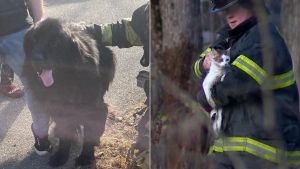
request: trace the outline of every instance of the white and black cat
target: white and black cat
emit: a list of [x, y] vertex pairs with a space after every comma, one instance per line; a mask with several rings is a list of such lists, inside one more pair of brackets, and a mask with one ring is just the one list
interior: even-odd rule
[[220, 81], [224, 81], [223, 80], [226, 74], [226, 69], [229, 65], [230, 60], [230, 56], [229, 55], [230, 49], [226, 50], [224, 50], [216, 49], [218, 50], [212, 49], [213, 58], [210, 69], [203, 82], [203, 89], [205, 93], [207, 101], [213, 109], [210, 113], [210, 116], [213, 121], [213, 129], [215, 133], [215, 134], [217, 138], [220, 131], [222, 119], [222, 109], [221, 107], [217, 108], [215, 102], [212, 97], [211, 92], [213, 85]]

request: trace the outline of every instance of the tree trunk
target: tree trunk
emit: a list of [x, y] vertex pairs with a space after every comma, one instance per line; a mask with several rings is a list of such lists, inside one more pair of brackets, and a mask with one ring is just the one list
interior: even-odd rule
[[286, 42], [293, 60], [293, 64], [295, 77], [297, 82], [298, 90], [300, 89], [300, 55], [300, 50], [299, 46], [300, 42], [300, 35], [299, 28], [298, 28], [300, 24], [300, 1], [298, 0], [289, 0], [287, 1], [283, 1], [282, 8], [281, 24], [282, 32], [284, 38]]
[[[198, 135], [201, 128], [200, 122], [202, 117], [198, 114], [188, 115], [192, 111], [191, 107], [197, 106], [194, 101], [191, 95], [196, 96], [196, 86], [191, 78], [191, 66], [202, 50], [202, 32], [200, 2], [199, 0], [151, 0], [151, 24], [152, 50], [151, 73], [152, 77], [151, 84], [152, 102], [151, 106], [152, 118], [152, 138], [157, 139], [152, 141], [152, 168], [173, 168], [171, 169], [181, 168], [184, 166], [191, 166], [189, 161], [196, 160], [197, 155], [195, 155], [190, 158], [183, 158], [184, 154], [184, 150], [192, 147], [190, 143], [194, 141], [198, 145], [201, 139]], [[157, 126], [155, 120], [157, 116], [161, 116], [164, 126], [162, 130]], [[156, 136], [161, 132], [160, 138]], [[157, 133], [153, 132], [153, 128]]]
[[[194, 60], [198, 55], [201, 50], [202, 44], [201, 16], [200, 11], [200, 0], [187, 0], [189, 1], [173, 0], [169, 1], [165, 0], [152, 0], [152, 38], [154, 45], [154, 51], [156, 58], [158, 70], [165, 76], [170, 79], [180, 88], [186, 91], [190, 90], [192, 82], [190, 68]], [[171, 93], [164, 92], [164, 104], [168, 105], [178, 101]]]

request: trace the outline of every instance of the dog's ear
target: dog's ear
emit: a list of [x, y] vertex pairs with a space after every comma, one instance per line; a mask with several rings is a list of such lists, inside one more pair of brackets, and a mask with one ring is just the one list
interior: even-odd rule
[[100, 75], [99, 68], [99, 54], [98, 50], [94, 41], [89, 42], [88, 40], [90, 40], [88, 38], [86, 39], [81, 38], [81, 36], [77, 36], [77, 35], [72, 33], [71, 38], [72, 36], [72, 45], [71, 50], [73, 53], [73, 60], [77, 68], [75, 68], [79, 71], [87, 71], [92, 73], [96, 75]]

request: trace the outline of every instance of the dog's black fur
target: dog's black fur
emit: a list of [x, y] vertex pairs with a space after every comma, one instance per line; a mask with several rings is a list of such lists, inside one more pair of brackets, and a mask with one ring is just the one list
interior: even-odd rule
[[[49, 113], [56, 126], [53, 133], [58, 137], [60, 141], [58, 151], [50, 157], [49, 164], [54, 167], [64, 165], [67, 161], [72, 140], [75, 139], [76, 131], [79, 125], [84, 125], [84, 140], [83, 149], [80, 155], [76, 160], [76, 165], [83, 166], [91, 163], [94, 159], [94, 146], [98, 145], [100, 137], [104, 132], [108, 109], [103, 98], [111, 83], [114, 77], [115, 71], [115, 60], [112, 51], [105, 47], [99, 45], [86, 33], [79, 28], [83, 25], [76, 26], [76, 24], [68, 24], [53, 18], [47, 18], [32, 28], [25, 34], [24, 41], [24, 49], [26, 57], [22, 75], [28, 78], [28, 86], [35, 96], [37, 103], [44, 107], [43, 111]], [[52, 75], [55, 82], [51, 85], [46, 87], [39, 76], [42, 69], [52, 69]]]

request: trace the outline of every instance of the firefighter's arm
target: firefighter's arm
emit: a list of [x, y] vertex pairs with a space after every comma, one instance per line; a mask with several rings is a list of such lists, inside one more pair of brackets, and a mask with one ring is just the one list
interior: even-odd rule
[[193, 80], [200, 86], [202, 86], [202, 83], [205, 77], [207, 72], [206, 71], [203, 66], [203, 63], [205, 59], [206, 55], [208, 55], [211, 51], [211, 47], [207, 48], [204, 52], [199, 55], [198, 60], [197, 60], [192, 64], [191, 69]]
[[110, 24], [93, 24], [86, 26], [86, 29], [87, 33], [93, 36], [93, 38], [97, 40], [97, 43], [106, 46], [117, 46], [120, 48], [128, 48], [134, 46], [143, 46], [143, 45], [140, 39], [140, 36], [136, 34], [136, 33], [133, 29], [130, 23], [131, 19], [132, 18], [126, 18], [121, 20], [121, 22], [114, 23]]
[[[212, 47], [208, 47], [204, 52], [200, 54], [198, 60], [192, 64], [191, 68], [192, 70], [192, 75], [193, 79], [198, 85], [202, 87], [202, 84], [205, 77], [207, 73], [203, 65], [204, 60], [210, 57], [209, 56], [209, 55], [211, 52]], [[202, 107], [204, 109], [208, 112], [210, 112], [211, 108], [206, 99], [205, 94], [203, 90], [200, 90], [197, 94], [197, 98], [198, 102]]]
[[[191, 70], [193, 79], [198, 85], [202, 87], [202, 84], [205, 77], [206, 77], [207, 71], [204, 67], [205, 67], [204, 64], [205, 59], [212, 58], [208, 55], [211, 54], [212, 47], [213, 48], [228, 49], [229, 47], [229, 46], [226, 40], [224, 40], [224, 37], [220, 36], [219, 37], [213, 45], [207, 48], [204, 52], [200, 54], [198, 60], [192, 64]], [[197, 94], [197, 99], [199, 103], [206, 111], [210, 112], [211, 108], [212, 109], [208, 102], [207, 102], [204, 90], [200, 90]]]
[[212, 48], [218, 49], [217, 48], [225, 50], [229, 48], [228, 42], [226, 41], [224, 36], [219, 36], [217, 40], [215, 41], [213, 45], [212, 45], [206, 49], [201, 53], [196, 61], [192, 64], [191, 69], [193, 80], [200, 86], [202, 86], [202, 83], [207, 73], [207, 70], [205, 70], [210, 68], [204, 68], [205, 66], [208, 67], [207, 65], [204, 65], [206, 58], [208, 58], [212, 59], [213, 58], [209, 56], [211, 53]]
[[241, 54], [232, 62], [230, 70], [225, 76], [224, 80], [216, 84], [212, 89], [212, 96], [218, 106], [223, 106], [231, 102], [240, 102], [250, 98], [250, 97], [255, 98], [256, 96], [260, 96], [265, 80], [268, 78], [266, 72], [263, 68], [263, 52], [260, 41], [253, 44], [253, 48], [251, 50], [247, 50]]
[[141, 46], [148, 45], [149, 35], [149, 4], [148, 2], [134, 11], [131, 18], [123, 18], [120, 22], [108, 24], [93, 24], [86, 26], [86, 31], [96, 39], [98, 43], [107, 46], [117, 46], [120, 48], [128, 48], [134, 46]]

